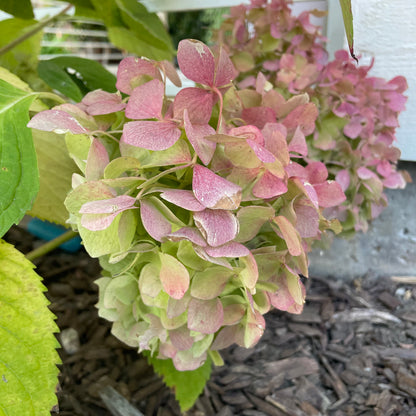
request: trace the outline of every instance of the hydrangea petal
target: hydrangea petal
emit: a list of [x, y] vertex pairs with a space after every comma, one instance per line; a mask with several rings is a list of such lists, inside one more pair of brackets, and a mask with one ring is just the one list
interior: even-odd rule
[[121, 211], [110, 214], [83, 214], [81, 218], [81, 225], [88, 230], [93, 231], [98, 231], [107, 229], [112, 223], [116, 217]]
[[64, 111], [51, 109], [43, 111], [35, 115], [29, 122], [27, 126], [33, 128], [44, 131], [49, 131], [61, 134], [69, 132], [75, 134], [79, 134], [88, 133], [88, 130], [82, 126], [78, 120]]
[[162, 192], [160, 196], [167, 201], [172, 203], [185, 209], [189, 211], [203, 211], [205, 208], [195, 197], [192, 191], [187, 190], [175, 189], [169, 189]]
[[123, 139], [125, 143], [150, 150], [165, 150], [174, 145], [181, 136], [181, 132], [173, 121], [135, 121], [133, 122], [129, 122], [124, 125], [123, 132]]
[[159, 119], [163, 118], [161, 114], [163, 105], [164, 95], [164, 85], [159, 79], [154, 79], [135, 88], [132, 93], [127, 104], [125, 112], [126, 117], [133, 119], [149, 119], [154, 118]]
[[248, 145], [252, 148], [259, 160], [263, 162], [264, 163], [272, 163], [276, 161], [276, 157], [264, 147], [260, 145], [254, 141], [253, 140], [247, 139], [246, 141]]
[[215, 62], [214, 56], [208, 46], [199, 41], [191, 39], [187, 39], [179, 42], [177, 56], [179, 66], [183, 74], [189, 79], [198, 83], [210, 86], [214, 86]]
[[265, 199], [272, 198], [286, 193], [288, 189], [286, 183], [281, 179], [277, 177], [268, 171], [266, 171], [257, 182], [253, 188], [252, 192], [255, 197]]
[[175, 97], [173, 104], [174, 119], [182, 119], [184, 116], [184, 111], [187, 110], [190, 121], [195, 124], [207, 124], [211, 118], [214, 101], [214, 97], [212, 92], [198, 88], [191, 87], [182, 89]]
[[217, 298], [209, 300], [201, 300], [193, 298], [189, 303], [188, 314], [188, 329], [194, 331], [200, 332], [204, 334], [209, 334], [214, 333], [219, 330], [223, 323], [223, 307], [221, 301]]
[[125, 57], [118, 66], [116, 87], [120, 91], [127, 94], [131, 94], [135, 87], [143, 83], [143, 78], [146, 79], [146, 77], [161, 79], [159, 70], [155, 66], [153, 63], [147, 60], [134, 57]]
[[295, 228], [286, 217], [281, 215], [274, 217], [273, 221], [279, 228], [283, 238], [285, 241], [288, 248], [289, 252], [292, 256], [298, 256], [302, 254], [303, 250], [301, 243], [301, 240], [297, 231]]
[[203, 125], [192, 125], [188, 117], [187, 111], [185, 109], [184, 115], [185, 129], [187, 137], [192, 146], [199, 157], [204, 164], [208, 165], [212, 158], [214, 154], [216, 147], [216, 143], [212, 141], [206, 139], [205, 137], [215, 134], [215, 130], [211, 126], [207, 124]]
[[109, 163], [109, 156], [107, 151], [105, 147], [98, 139], [94, 138], [92, 141], [88, 154], [85, 172], [85, 176], [87, 180], [92, 181], [101, 179], [104, 175], [104, 171], [106, 167]]
[[162, 239], [171, 233], [172, 227], [170, 223], [165, 217], [150, 201], [146, 200], [141, 200], [140, 205], [140, 213], [142, 222], [144, 227], [151, 237], [158, 241], [162, 241]]
[[200, 212], [195, 212], [193, 216], [195, 224], [210, 246], [215, 247], [221, 246], [226, 243], [234, 239], [238, 233], [239, 225], [238, 221], [234, 215], [230, 212], [225, 210], [213, 210], [207, 209]]
[[216, 71], [215, 76], [214, 85], [218, 87], [224, 86], [229, 84], [235, 79], [238, 74], [227, 52], [222, 45], [221, 47], [220, 45], [218, 54], [216, 56]]
[[179, 241], [184, 239], [190, 241], [195, 244], [202, 247], [206, 247], [207, 245], [206, 241], [204, 239], [201, 234], [197, 229], [190, 227], [184, 227], [173, 233], [167, 235], [167, 238], [172, 241]]
[[86, 106], [86, 112], [92, 116], [110, 114], [119, 111], [123, 110], [126, 106], [126, 104], [122, 102], [122, 96], [116, 93], [110, 93], [106, 91], [100, 90], [96, 90], [88, 93], [84, 97], [81, 102]]
[[190, 278], [189, 273], [185, 266], [174, 257], [168, 254], [164, 253], [159, 253], [159, 257], [161, 262], [160, 277], [161, 282], [164, 289], [168, 295], [174, 299], [181, 299], [189, 288]]
[[220, 257], [237, 258], [246, 256], [250, 254], [250, 251], [243, 245], [237, 242], [231, 241], [221, 246], [215, 247], [205, 247], [205, 250], [208, 255], [215, 258]]
[[114, 198], [107, 199], [87, 202], [88, 203], [83, 204], [79, 212], [83, 214], [85, 213], [94, 214], [110, 214], [123, 211], [130, 208], [134, 206], [136, 199], [127, 195], [122, 195]]
[[200, 165], [195, 165], [193, 175], [193, 181], [192, 186], [194, 194], [198, 201], [205, 206], [212, 209], [225, 209], [232, 210], [237, 209], [240, 204], [242, 195], [242, 189], [237, 185], [213, 173], [211, 170]]
[[319, 206], [326, 208], [335, 206], [339, 205], [345, 201], [346, 197], [339, 183], [335, 181], [327, 181], [320, 184], [313, 185], [318, 197], [319, 202]]

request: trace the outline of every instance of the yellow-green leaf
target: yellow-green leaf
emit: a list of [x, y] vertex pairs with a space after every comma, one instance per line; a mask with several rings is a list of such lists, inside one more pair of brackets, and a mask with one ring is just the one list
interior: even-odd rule
[[69, 156], [65, 144], [65, 140], [63, 136], [51, 132], [47, 132], [36, 130], [32, 130], [33, 138], [37, 156], [40, 179], [40, 189], [33, 206], [29, 213], [31, 215], [47, 221], [65, 225], [69, 215], [64, 203], [66, 196], [71, 190], [71, 182], [72, 174], [79, 171], [73, 160]]
[[33, 271], [34, 266], [18, 251], [11, 245], [0, 239], [0, 395], [0, 415], [36, 416], [49, 414], [51, 409], [57, 402], [55, 391], [58, 381], [58, 370], [56, 366], [60, 362], [56, 349], [59, 345], [54, 335], [58, 330], [54, 321], [54, 317], [47, 307], [49, 303], [43, 293], [46, 289], [41, 282], [41, 278]]

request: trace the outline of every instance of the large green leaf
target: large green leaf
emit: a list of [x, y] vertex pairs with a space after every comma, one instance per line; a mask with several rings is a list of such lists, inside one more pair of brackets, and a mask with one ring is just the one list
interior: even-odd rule
[[356, 60], [358, 60], [357, 59], [354, 53], [353, 27], [353, 17], [351, 4], [351, 0], [339, 0], [341, 6], [343, 17], [345, 29], [351, 56]]
[[192, 371], [180, 371], [176, 370], [171, 359], [162, 360], [148, 356], [148, 360], [158, 374], [162, 376], [166, 385], [174, 390], [176, 398], [183, 412], [191, 408], [199, 396], [201, 394], [206, 383], [210, 378], [212, 367], [211, 359], [209, 357], [206, 361], [200, 368]]
[[141, 4], [136, 0], [116, 0], [117, 5], [121, 11], [121, 15], [124, 22], [134, 34], [149, 45], [157, 49], [163, 50], [167, 52], [173, 52], [173, 48], [171, 40], [163, 24], [156, 13], [151, 13], [147, 11], [146, 7]]
[[[6, 68], [33, 86], [35, 85], [37, 76], [36, 71], [38, 60], [38, 56], [41, 49], [41, 43], [43, 32], [39, 31], [28, 39], [22, 42], [6, 53], [0, 56], [0, 65]], [[0, 47], [4, 47], [14, 40], [32, 29], [38, 22], [34, 20], [26, 20], [15, 18], [0, 21]]]
[[156, 60], [162, 60], [171, 58], [171, 53], [157, 49], [147, 44], [143, 41], [130, 30], [124, 27], [114, 26], [116, 27], [109, 27], [108, 30], [110, 42], [120, 49], [128, 51], [134, 54], [140, 56], [144, 56]]
[[24, 19], [33, 19], [34, 15], [31, 3], [31, 0], [18, 0], [20, 1], [12, 0], [0, 0], [0, 9], [14, 16]]
[[54, 335], [58, 330], [54, 321], [54, 317], [47, 307], [48, 302], [43, 293], [46, 289], [41, 282], [41, 278], [33, 271], [34, 266], [18, 251], [9, 244], [0, 239], [0, 375], [0, 416], [7, 416], [15, 415], [30, 416], [46, 415], [57, 402], [55, 391], [58, 381], [58, 370], [56, 366], [60, 362], [56, 349], [59, 345]]
[[[58, 57], [52, 59], [39, 62], [38, 69], [39, 76], [51, 87], [75, 101], [80, 101], [87, 92], [97, 89], [102, 89], [109, 92], [115, 92], [116, 77], [108, 71], [99, 63], [85, 58], [73, 57]], [[70, 69], [76, 71], [77, 74], [71, 73]]]
[[33, 130], [32, 133], [37, 156], [40, 179], [40, 189], [33, 206], [29, 213], [31, 215], [47, 221], [65, 225], [69, 215], [64, 203], [65, 198], [71, 189], [71, 180], [73, 172], [79, 172], [78, 168], [70, 157], [66, 148], [64, 137], [55, 133]]
[[13, 223], [17, 223], [31, 206], [39, 188], [39, 183], [36, 156], [30, 129], [26, 127], [29, 120], [28, 110], [30, 106], [36, 97], [36, 94], [23, 91], [16, 88], [0, 79], [0, 236], [4, 235]]

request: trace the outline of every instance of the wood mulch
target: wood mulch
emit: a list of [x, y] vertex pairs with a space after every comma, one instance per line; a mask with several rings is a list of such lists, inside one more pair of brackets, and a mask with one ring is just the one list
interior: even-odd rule
[[[391, 277], [377, 278], [366, 276], [349, 283], [338, 281], [334, 275], [333, 279], [310, 278], [306, 281], [308, 298], [304, 311], [300, 316], [274, 311], [267, 315], [267, 329], [262, 339], [255, 348], [248, 350], [234, 346], [222, 353], [226, 365], [214, 369], [211, 379], [193, 409], [187, 412], [187, 416], [221, 415], [263, 416], [374, 415], [379, 416], [402, 415], [416, 415], [416, 278], [400, 281]], [[100, 274], [98, 263], [90, 260], [86, 253], [68, 254], [58, 250], [41, 259], [37, 270], [47, 284], [51, 310], [56, 314], [61, 333], [57, 336], [64, 348], [59, 351], [62, 361], [59, 393], [59, 416], [175, 416], [181, 414], [172, 394], [137, 352], [123, 345], [110, 334], [110, 324], [96, 315], [97, 287], [92, 283]], [[24, 252], [31, 250], [39, 242], [17, 226], [7, 234], [6, 239]]]

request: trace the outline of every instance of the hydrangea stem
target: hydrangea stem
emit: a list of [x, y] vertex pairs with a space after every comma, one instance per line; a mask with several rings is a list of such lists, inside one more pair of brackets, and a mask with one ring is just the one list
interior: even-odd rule
[[69, 230], [56, 238], [46, 243], [26, 254], [27, 259], [32, 262], [36, 259], [43, 256], [48, 253], [54, 250], [64, 243], [68, 241], [78, 235], [78, 233], [72, 230]]

